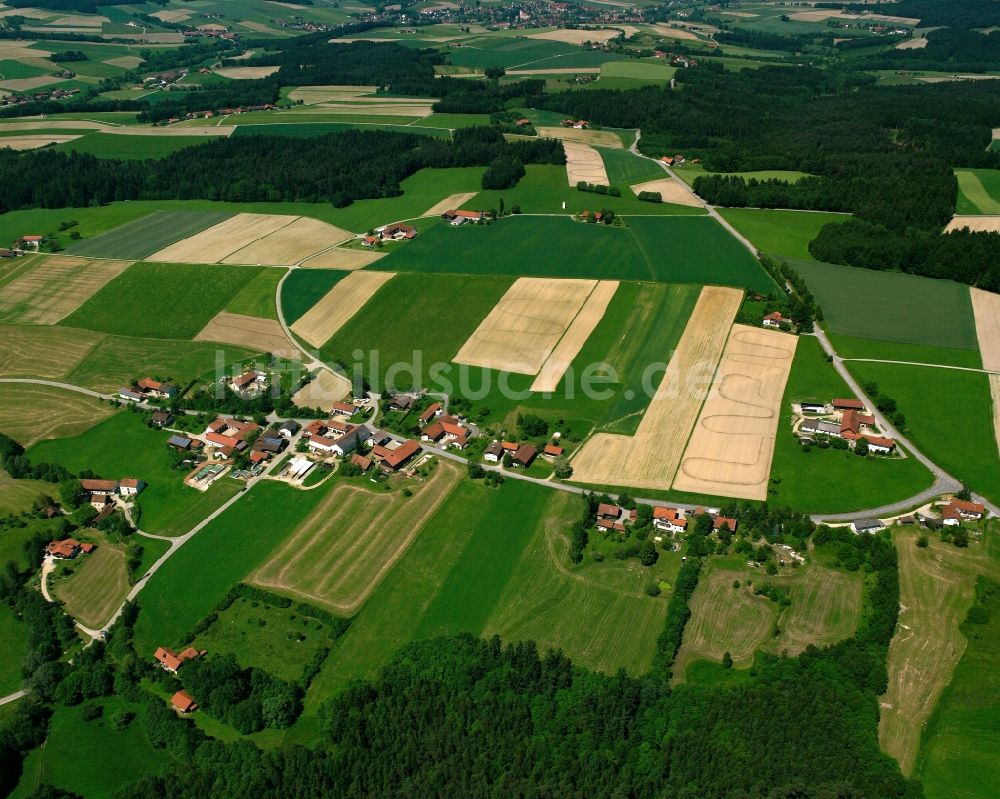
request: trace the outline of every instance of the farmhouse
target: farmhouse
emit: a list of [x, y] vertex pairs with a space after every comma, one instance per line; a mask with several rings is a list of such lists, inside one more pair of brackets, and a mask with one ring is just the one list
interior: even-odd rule
[[520, 468], [528, 468], [534, 460], [537, 455], [537, 448], [531, 444], [522, 444], [517, 448], [512, 457], [513, 465]]
[[412, 396], [401, 394], [397, 394], [390, 399], [388, 406], [390, 410], [408, 410], [413, 407], [414, 400]]
[[[206, 431], [206, 439], [212, 434], [220, 435], [238, 441], [243, 441], [251, 434], [259, 430], [259, 426], [252, 422], [245, 422], [230, 418], [219, 417], [207, 426]], [[225, 443], [236, 446], [231, 441]]]
[[178, 388], [173, 385], [160, 382], [148, 377], [146, 377], [137, 382], [137, 388], [147, 397], [151, 397], [169, 399], [176, 395]]
[[441, 403], [435, 402], [426, 408], [419, 416], [419, 423], [423, 426], [433, 419], [441, 415], [443, 411]]
[[52, 541], [46, 547], [47, 554], [54, 559], [59, 560], [74, 559], [79, 553], [88, 554], [94, 549], [94, 545], [89, 543], [82, 543], [73, 538], [70, 538], [59, 541]]
[[374, 247], [379, 244], [380, 240], [377, 236], [365, 236], [361, 238], [362, 246], [367, 247]]
[[614, 504], [600, 503], [597, 510], [597, 520], [596, 525], [599, 530], [606, 531], [611, 531], [624, 532], [626, 523], [630, 523], [634, 521], [636, 517], [636, 511], [627, 509]]
[[453, 226], [459, 226], [466, 223], [479, 223], [483, 221], [484, 213], [480, 211], [450, 210], [442, 214], [442, 219], [448, 222]]
[[852, 530], [856, 533], [873, 533], [885, 528], [885, 526], [880, 520], [870, 518], [868, 519], [862, 519], [854, 520], [851, 524]]
[[839, 411], [853, 410], [865, 413], [867, 410], [861, 400], [850, 398], [836, 398], [831, 401], [834, 410]]
[[219, 433], [210, 432], [205, 434], [205, 438], [208, 443], [214, 446], [216, 450], [222, 450], [224, 455], [231, 454], [232, 451], [240, 451], [246, 447], [246, 442], [241, 439]]
[[363, 472], [367, 472], [372, 464], [372, 460], [365, 456], [358, 454], [353, 454], [350, 460], [351, 464], [359, 468]]
[[119, 483], [119, 493], [123, 496], [135, 496], [139, 494], [145, 486], [144, 482], [136, 478], [123, 478]]
[[396, 472], [421, 451], [420, 445], [415, 440], [407, 440], [399, 446], [393, 449], [377, 444], [372, 451], [372, 457], [384, 471]]
[[493, 463], [498, 463], [501, 459], [504, 453], [504, 449], [501, 442], [494, 441], [484, 450], [484, 460]]
[[349, 402], [337, 401], [332, 404], [332, 414], [350, 417], [362, 410], [362, 406], [355, 402]]
[[780, 328], [781, 324], [784, 321], [781, 312], [773, 312], [764, 316], [762, 324], [766, 327], [776, 328]]
[[957, 509], [950, 504], [948, 504], [941, 508], [941, 516], [942, 524], [948, 526], [958, 526], [961, 524], [962, 518]]
[[136, 402], [142, 402], [145, 398], [142, 394], [129, 388], [121, 388], [119, 391], [119, 397], [127, 401]]
[[161, 428], [172, 423], [174, 416], [168, 411], [155, 411], [152, 416], [151, 421], [154, 426], [158, 428]]
[[547, 457], [554, 458], [562, 456], [565, 450], [560, 446], [553, 444], [545, 444], [543, 451], [543, 455]]
[[730, 532], [736, 532], [738, 524], [738, 520], [731, 518], [715, 515], [713, 518], [713, 531], [717, 531], [727, 527]]
[[278, 434], [287, 439], [292, 438], [301, 428], [300, 424], [294, 420], [287, 420], [280, 425], [278, 429]]
[[952, 499], [949, 506], [954, 509], [956, 513], [964, 519], [973, 520], [978, 520], [983, 518], [986, 510], [984, 505], [974, 502], [956, 499]]
[[839, 430], [840, 436], [847, 440], [855, 440], [860, 437], [862, 428], [874, 426], [875, 421], [872, 416], [860, 413], [854, 410], [848, 410], [843, 413]]
[[15, 248], [38, 250], [42, 241], [44, 240], [44, 236], [38, 235], [24, 235], [15, 242]]
[[80, 480], [81, 487], [92, 494], [97, 495], [105, 495], [109, 496], [117, 494], [118, 490], [118, 482], [113, 480], [95, 479], [89, 479], [85, 478]]
[[184, 714], [195, 711], [199, 706], [185, 690], [178, 690], [171, 698], [171, 704], [177, 712]]
[[230, 389], [239, 394], [248, 394], [253, 392], [257, 387], [258, 383], [264, 375], [252, 370], [233, 378], [229, 384]]
[[192, 647], [189, 647], [178, 654], [164, 647], [158, 647], [154, 653], [154, 657], [158, 662], [161, 668], [170, 673], [176, 673], [179, 669], [186, 661], [191, 660], [206, 654], [205, 650], [197, 650]]
[[389, 239], [394, 240], [401, 240], [403, 239], [410, 240], [416, 237], [417, 231], [415, 227], [402, 223], [393, 223], [377, 230], [379, 237], [383, 240]]
[[653, 511], [653, 524], [658, 529], [670, 532], [684, 532], [687, 528], [687, 521], [684, 517], [682, 512], [676, 508], [662, 507], [655, 507]]
[[868, 443], [869, 451], [885, 454], [889, 454], [895, 449], [896, 444], [893, 439], [877, 436], [864, 436]]
[[315, 420], [306, 425], [303, 434], [303, 436], [308, 439], [314, 436], [321, 436], [325, 434], [329, 428], [326, 423], [320, 420]]

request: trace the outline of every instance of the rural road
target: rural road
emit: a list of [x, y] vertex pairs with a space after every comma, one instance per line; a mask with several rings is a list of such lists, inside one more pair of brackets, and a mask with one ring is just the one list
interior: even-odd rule
[[0, 698], [0, 705], [4, 705], [21, 699], [29, 693], [27, 689], [23, 689]]
[[40, 589], [42, 594], [46, 601], [50, 603], [54, 602], [48, 591], [47, 582], [48, 576], [55, 568], [55, 563], [53, 558], [46, 556], [43, 561], [40, 579]]
[[0, 383], [5, 384], [29, 384], [38, 385], [61, 389], [86, 395], [97, 399], [106, 400], [113, 399], [115, 395], [108, 394], [104, 394], [76, 385], [48, 380], [28, 378], [0, 378]]
[[841, 358], [841, 362], [864, 362], [903, 365], [956, 370], [973, 372], [990, 375], [1000, 375], [1000, 371], [991, 370], [980, 368], [958, 366], [932, 363], [866, 358]]

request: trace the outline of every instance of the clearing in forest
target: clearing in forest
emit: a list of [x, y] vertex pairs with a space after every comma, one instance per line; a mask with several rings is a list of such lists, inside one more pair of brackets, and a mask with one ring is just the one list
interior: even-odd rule
[[662, 379], [650, 401], [634, 436], [598, 433], [589, 438], [573, 458], [574, 479], [584, 483], [616, 485], [637, 488], [667, 489], [673, 481], [691, 430], [701, 408], [725, 345], [729, 328], [741, 303], [743, 292], [737, 289], [708, 286], [703, 288], [683, 334], [670, 359]]
[[296, 87], [289, 94], [289, 99], [297, 102], [301, 100], [304, 105], [310, 105], [318, 103], [352, 98], [365, 94], [372, 94], [377, 90], [377, 86], [328, 85], [330, 86], [314, 86]]
[[666, 177], [646, 182], [632, 185], [631, 189], [637, 196], [641, 192], [658, 192], [661, 196], [663, 202], [702, 208], [704, 204], [691, 190], [669, 177]]
[[334, 285], [332, 289], [309, 310], [291, 326], [291, 331], [315, 347], [322, 346], [362, 308], [383, 285], [396, 275], [392, 272], [379, 272], [357, 271], [351, 273]]
[[798, 570], [792, 578], [776, 580], [789, 588], [791, 603], [783, 612], [778, 623], [781, 633], [769, 648], [789, 656], [797, 656], [809, 646], [826, 647], [851, 637], [855, 632], [861, 616], [863, 593], [863, 579], [860, 572], [848, 573], [827, 568], [814, 563]]
[[149, 256], [150, 261], [185, 263], [217, 263], [243, 248], [294, 222], [297, 216], [241, 213], [197, 234], [181, 240]]
[[[981, 357], [984, 369], [1000, 372], [1000, 295], [971, 287], [970, 292], [975, 319]], [[1000, 374], [991, 374], [989, 378], [993, 409], [994, 436], [1000, 448]]]
[[606, 313], [607, 309], [619, 286], [619, 281], [600, 281], [594, 289], [556, 346], [545, 361], [532, 385], [530, 390], [534, 392], [553, 392], [557, 390], [563, 376]]
[[673, 485], [674, 489], [693, 493], [763, 500], [766, 496], [781, 402], [798, 339], [791, 334], [734, 324], [717, 374], [693, 431]]
[[278, 71], [280, 66], [252, 66], [250, 67], [228, 67], [215, 69], [214, 73], [223, 77], [236, 80], [258, 80], [266, 78]]
[[944, 229], [944, 233], [949, 233], [967, 228], [973, 232], [1000, 232], [1000, 215], [981, 215], [977, 216], [963, 215], [955, 215]]
[[233, 253], [222, 260], [223, 263], [261, 265], [288, 266], [295, 264], [319, 252], [353, 238], [353, 234], [322, 221], [306, 217], [300, 217], [289, 224]]
[[123, 551], [106, 544], [97, 546], [91, 554], [85, 556], [73, 575], [62, 580], [52, 582], [52, 592], [62, 602], [67, 613], [82, 624], [93, 629], [98, 629], [109, 620], [125, 598], [129, 590], [128, 576]]
[[231, 344], [273, 354], [278, 357], [293, 358], [300, 355], [299, 349], [288, 339], [279, 323], [275, 320], [237, 314], [221, 311], [194, 337], [194, 341], [211, 341]]
[[558, 344], [598, 284], [596, 280], [534, 278], [518, 278], [452, 359], [456, 363], [527, 375], [536, 375]]
[[69, 256], [50, 256], [32, 265], [30, 269], [0, 288], [0, 313], [7, 321], [43, 325], [54, 324], [74, 311], [110, 281], [131, 265], [132, 261], [93, 260]]
[[460, 481], [463, 471], [450, 463], [439, 461], [430, 477], [421, 485], [413, 487], [413, 496], [407, 497], [400, 491], [388, 493], [354, 485], [337, 486], [264, 565], [251, 576], [251, 582], [265, 588], [297, 596], [343, 615], [353, 615], [406, 551], [429, 519]]

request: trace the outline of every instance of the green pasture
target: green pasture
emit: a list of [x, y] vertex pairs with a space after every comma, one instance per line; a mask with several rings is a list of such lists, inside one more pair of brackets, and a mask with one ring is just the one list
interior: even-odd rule
[[[881, 363], [855, 362], [846, 363], [852, 375], [861, 382], [875, 381], [882, 393], [896, 400], [898, 408], [905, 416], [908, 437], [932, 460], [958, 479], [967, 483], [976, 491], [995, 501], [1000, 501], [1000, 458], [993, 426], [992, 402], [988, 376], [980, 373]], [[957, 409], [957, 413], [947, 413], [946, 407]]]
[[197, 234], [231, 217], [231, 213], [226, 212], [178, 211], [156, 211], [115, 228], [94, 238], [85, 239], [71, 246], [68, 251], [77, 255], [121, 259], [142, 259], [180, 240]]
[[268, 319], [277, 319], [276, 301], [275, 303], [277, 284], [285, 273], [282, 269], [263, 269], [251, 280], [244, 287], [239, 293], [234, 296], [224, 308], [227, 312]]
[[920, 755], [915, 776], [921, 781], [926, 799], [989, 799], [994, 793], [992, 786], [1000, 785], [1000, 767], [994, 754], [1000, 747], [1000, 614], [1000, 585], [981, 577], [977, 586], [977, 606], [985, 613], [986, 623], [964, 622], [961, 629], [969, 643], [923, 732]]
[[819, 212], [733, 208], [719, 209], [720, 215], [750, 241], [759, 251], [773, 257], [808, 261], [812, 260], [808, 245], [826, 225], [843, 223], [849, 219], [849, 215]]
[[869, 359], [958, 366], [976, 369], [982, 368], [982, 359], [978, 350], [958, 349], [928, 345], [923, 345], [850, 337], [828, 332], [828, 338], [839, 356], [845, 359]]
[[960, 215], [974, 215], [979, 214], [994, 215], [1000, 214], [1000, 170], [982, 169], [969, 170], [955, 170], [959, 190], [957, 200], [956, 213]]
[[53, 63], [50, 69], [43, 69], [32, 64], [27, 64], [17, 60], [3, 59], [0, 63], [0, 82], [10, 80], [17, 80], [38, 77], [50, 74], [56, 70], [56, 65]]
[[248, 576], [316, 506], [326, 494], [326, 488], [300, 492], [281, 483], [264, 481], [255, 486], [221, 515], [204, 528], [155, 574], [139, 598], [140, 612], [136, 627], [137, 651], [152, 653], [158, 645], [177, 646], [183, 644], [196, 623], [209, 613], [233, 585]]
[[296, 269], [290, 271], [282, 286], [280, 298], [282, 312], [287, 324], [291, 325], [303, 315], [338, 282], [350, 273], [346, 271], [319, 269]]
[[479, 126], [486, 126], [490, 124], [490, 117], [486, 114], [473, 114], [439, 113], [434, 112], [429, 116], [416, 120], [408, 127], [415, 128], [428, 127], [433, 128], [454, 129]]
[[825, 322], [832, 332], [854, 337], [973, 350], [979, 349], [968, 287], [954, 282], [898, 273], [802, 261], [788, 261], [806, 282], [823, 311]]
[[600, 79], [595, 83], [599, 85], [604, 82], [605, 78], [623, 78], [635, 81], [639, 83], [666, 83], [676, 72], [676, 68], [668, 65], [661, 60], [649, 60], [609, 61], [601, 67]]
[[[535, 39], [517, 39], [494, 37], [484, 37], [469, 41], [467, 46], [449, 51], [449, 59], [453, 65], [482, 69], [491, 66], [497, 66], [509, 69], [514, 67], [527, 68], [544, 68], [539, 62], [556, 56], [583, 54], [583, 49], [566, 43]], [[572, 63], [566, 66], [585, 66], [590, 65]]]
[[0, 609], [0, 696], [4, 696], [19, 690], [22, 683], [21, 664], [27, 653], [27, 631], [24, 625], [16, 617], [13, 610], [6, 606]]
[[100, 157], [124, 160], [138, 160], [162, 158], [187, 147], [199, 145], [210, 141], [215, 137], [201, 136], [178, 136], [174, 135], [156, 136], [148, 135], [130, 136], [93, 132], [78, 139], [57, 145], [55, 149], [66, 152], [86, 153]]
[[662, 167], [654, 161], [636, 155], [625, 149], [619, 150], [615, 149], [599, 148], [610, 183], [617, 186], [626, 187], [632, 184], [668, 177]]
[[120, 411], [79, 436], [41, 441], [28, 449], [32, 461], [58, 463], [73, 473], [89, 470], [108, 480], [135, 476], [148, 484], [135, 501], [142, 508], [138, 526], [147, 532], [170, 535], [184, 534], [239, 490], [241, 483], [225, 477], [205, 492], [182, 485], [188, 471], [172, 469], [170, 453], [166, 446], [168, 432], [147, 428], [141, 415]]
[[291, 120], [287, 122], [247, 124], [241, 121], [235, 128], [233, 136], [259, 135], [284, 136], [299, 138], [307, 138], [352, 130], [380, 130], [401, 133], [412, 133], [450, 139], [450, 129], [420, 125], [363, 123], [319, 122], [302, 123]]
[[760, 181], [775, 180], [793, 183], [809, 175], [805, 172], [785, 170], [766, 170], [726, 173], [722, 173], [707, 171], [699, 164], [687, 164], [674, 170], [678, 177], [689, 185], [693, 185], [697, 177], [711, 175], [719, 175], [737, 177], [741, 177], [748, 181], [754, 179]]
[[877, 507], [913, 496], [931, 485], [933, 478], [929, 471], [914, 458], [896, 459], [870, 457], [862, 458], [849, 451], [813, 448], [808, 452], [803, 450], [791, 428], [792, 416], [791, 403], [805, 401], [829, 401], [835, 397], [850, 396], [850, 390], [825, 356], [816, 338], [802, 336], [799, 341], [779, 413], [779, 421], [772, 466], [768, 501], [804, 512], [828, 513], [847, 512], [860, 508]]
[[182, 339], [194, 337], [232, 298], [258, 274], [260, 268], [247, 266], [198, 265], [139, 263], [130, 267], [106, 285], [72, 314], [61, 321], [63, 325], [129, 336]]
[[[4, 517], [10, 514], [18, 515], [24, 511], [29, 510], [34, 500], [43, 495], [56, 497], [58, 493], [58, 486], [44, 481], [25, 479], [15, 480], [9, 477], [6, 472], [0, 471], [0, 516]], [[0, 558], [0, 563], [6, 562]], [[0, 534], [1, 539], [4, 534]]]

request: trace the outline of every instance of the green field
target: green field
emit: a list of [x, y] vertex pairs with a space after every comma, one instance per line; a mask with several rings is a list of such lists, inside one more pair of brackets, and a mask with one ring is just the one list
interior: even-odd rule
[[197, 234], [229, 218], [232, 214], [224, 212], [184, 211], [157, 211], [125, 224], [99, 236], [76, 243], [68, 249], [73, 254], [97, 257], [123, 259], [142, 259], [180, 240]]
[[789, 263], [806, 282], [823, 311], [825, 322], [832, 332], [855, 337], [969, 350], [979, 350], [968, 287], [954, 282], [892, 272], [883, 272], [844, 266], [795, 261]]
[[241, 122], [235, 129], [232, 136], [256, 135], [283, 136], [298, 138], [307, 138], [352, 130], [378, 130], [434, 136], [449, 139], [451, 134], [449, 128], [440, 128], [423, 125], [400, 125], [368, 123], [324, 122], [301, 122], [289, 120], [288, 122], [245, 124]]
[[915, 459], [862, 458], [849, 451], [815, 448], [805, 452], [791, 429], [792, 414], [791, 403], [802, 401], [828, 401], [835, 397], [851, 395], [843, 380], [826, 359], [817, 340], [812, 337], [800, 337], [780, 410], [779, 422], [772, 465], [769, 501], [805, 512], [834, 513], [881, 506], [913, 496], [931, 485], [933, 478], [929, 471]]
[[20, 689], [23, 679], [21, 673], [21, 665], [24, 658], [27, 654], [27, 631], [25, 627], [15, 616], [13, 611], [7, 607], [2, 607], [0, 611], [0, 696], [4, 696]]
[[807, 177], [808, 173], [786, 170], [766, 170], [726, 173], [713, 172], [706, 170], [699, 164], [687, 164], [674, 170], [678, 177], [689, 185], [693, 185], [695, 180], [700, 176], [715, 175], [723, 175], [743, 178], [748, 181], [753, 180], [763, 181], [770, 180], [776, 180], [794, 183], [802, 178]]
[[63, 604], [67, 613], [85, 626], [98, 629], [109, 620], [125, 598], [130, 586], [123, 552], [107, 543], [99, 543], [96, 549], [74, 565], [76, 571], [67, 578], [51, 581], [51, 590]]
[[[58, 492], [58, 486], [39, 480], [14, 480], [5, 472], [0, 469], [0, 516], [17, 515], [30, 508], [35, 499], [42, 495], [55, 496]], [[0, 558], [0, 563], [4, 562]]]
[[479, 126], [488, 126], [490, 122], [489, 115], [485, 114], [433, 113], [429, 116], [417, 120], [407, 127], [415, 128], [428, 127], [432, 128], [455, 129]]
[[566, 217], [512, 217], [490, 226], [436, 226], [376, 264], [374, 268], [392, 271], [432, 273], [448, 272], [578, 278], [628, 279], [678, 283], [711, 283], [751, 287], [765, 292], [774, 289], [774, 284], [749, 253], [717, 223], [709, 218], [630, 217], [627, 227], [587, 225]]
[[[1000, 459], [993, 428], [992, 402], [987, 374], [892, 364], [849, 362], [846, 366], [860, 382], [875, 381], [882, 393], [897, 400], [898, 410], [905, 414], [909, 437], [928, 457], [958, 479], [968, 483], [975, 490], [995, 501], [1000, 501]], [[953, 407], [962, 409], [960, 413], [946, 415], [941, 411], [945, 402], [953, 403]]]
[[603, 159], [608, 178], [611, 185], [625, 186], [640, 182], [663, 178], [667, 175], [662, 168], [655, 161], [637, 156], [626, 150], [600, 148], [599, 151]]
[[93, 132], [78, 139], [57, 145], [54, 149], [65, 152], [73, 152], [90, 154], [98, 157], [125, 160], [159, 159], [185, 148], [206, 143], [217, 137], [201, 136], [186, 136], [168, 135], [160, 136], [146, 135], [130, 136]]
[[242, 266], [136, 263], [111, 281], [73, 313], [62, 320], [62, 326], [75, 327], [128, 336], [180, 339], [192, 338], [248, 284], [260, 271], [258, 267]]
[[818, 212], [731, 208], [718, 210], [724, 218], [762, 252], [773, 257], [781, 257], [807, 261], [812, 260], [808, 246], [825, 225], [845, 222], [850, 215]]
[[[582, 48], [560, 42], [532, 39], [517, 39], [502, 37], [484, 37], [469, 41], [469, 46], [453, 50], [449, 54], [451, 63], [455, 65], [479, 68], [498, 66], [506, 69], [516, 67], [540, 69], [550, 65], [535, 63], [557, 56], [571, 54], [583, 54]], [[590, 64], [572, 63], [565, 66], [587, 66]]]
[[281, 297], [281, 307], [286, 323], [291, 325], [303, 315], [338, 282], [350, 273], [346, 271], [317, 269], [296, 269], [291, 271], [282, 286]]
[[961, 629], [968, 641], [968, 645], [923, 734], [920, 758], [916, 772], [928, 799], [988, 799], [996, 794], [992, 786], [1000, 785], [1000, 767], [995, 756], [1000, 744], [1000, 586], [981, 577], [977, 586], [977, 606], [986, 612], [986, 624], [963, 622]]
[[268, 319], [277, 319], [277, 311], [275, 301], [277, 284], [285, 273], [283, 269], [263, 269], [238, 293], [234, 296], [224, 308], [227, 312]]
[[148, 484], [136, 500], [142, 511], [139, 527], [148, 532], [172, 535], [185, 533], [238, 490], [240, 483], [226, 477], [204, 492], [182, 485], [187, 472], [171, 469], [166, 442], [169, 432], [146, 428], [141, 416], [122, 410], [79, 436], [43, 441], [28, 449], [32, 461], [58, 463], [74, 473], [89, 469], [106, 479], [137, 477]]
[[610, 61], [602, 66], [599, 80], [592, 84], [599, 88], [608, 88], [606, 84], [608, 78], [627, 79], [635, 86], [646, 84], [665, 84], [676, 72], [676, 68], [667, 65], [663, 60], [649, 60]]
[[978, 350], [958, 349], [935, 346], [903, 343], [845, 336], [829, 332], [828, 337], [838, 355], [845, 359], [870, 359], [904, 361], [917, 363], [938, 364], [967, 367], [977, 369], [982, 368], [982, 359]]
[[1000, 214], [1000, 170], [978, 169], [976, 170], [955, 170], [959, 190], [956, 209], [956, 214], [984, 214], [993, 215]]
[[[315, 507], [326, 494], [325, 488], [301, 493], [278, 482], [263, 482], [256, 486], [219, 517], [204, 528], [156, 573], [140, 596], [140, 613], [136, 628], [137, 651], [152, 653], [158, 645], [177, 646], [183, 643], [195, 624], [210, 612], [232, 586], [253, 571]], [[226, 557], [220, 559], [219, 552], [227, 552]]]

